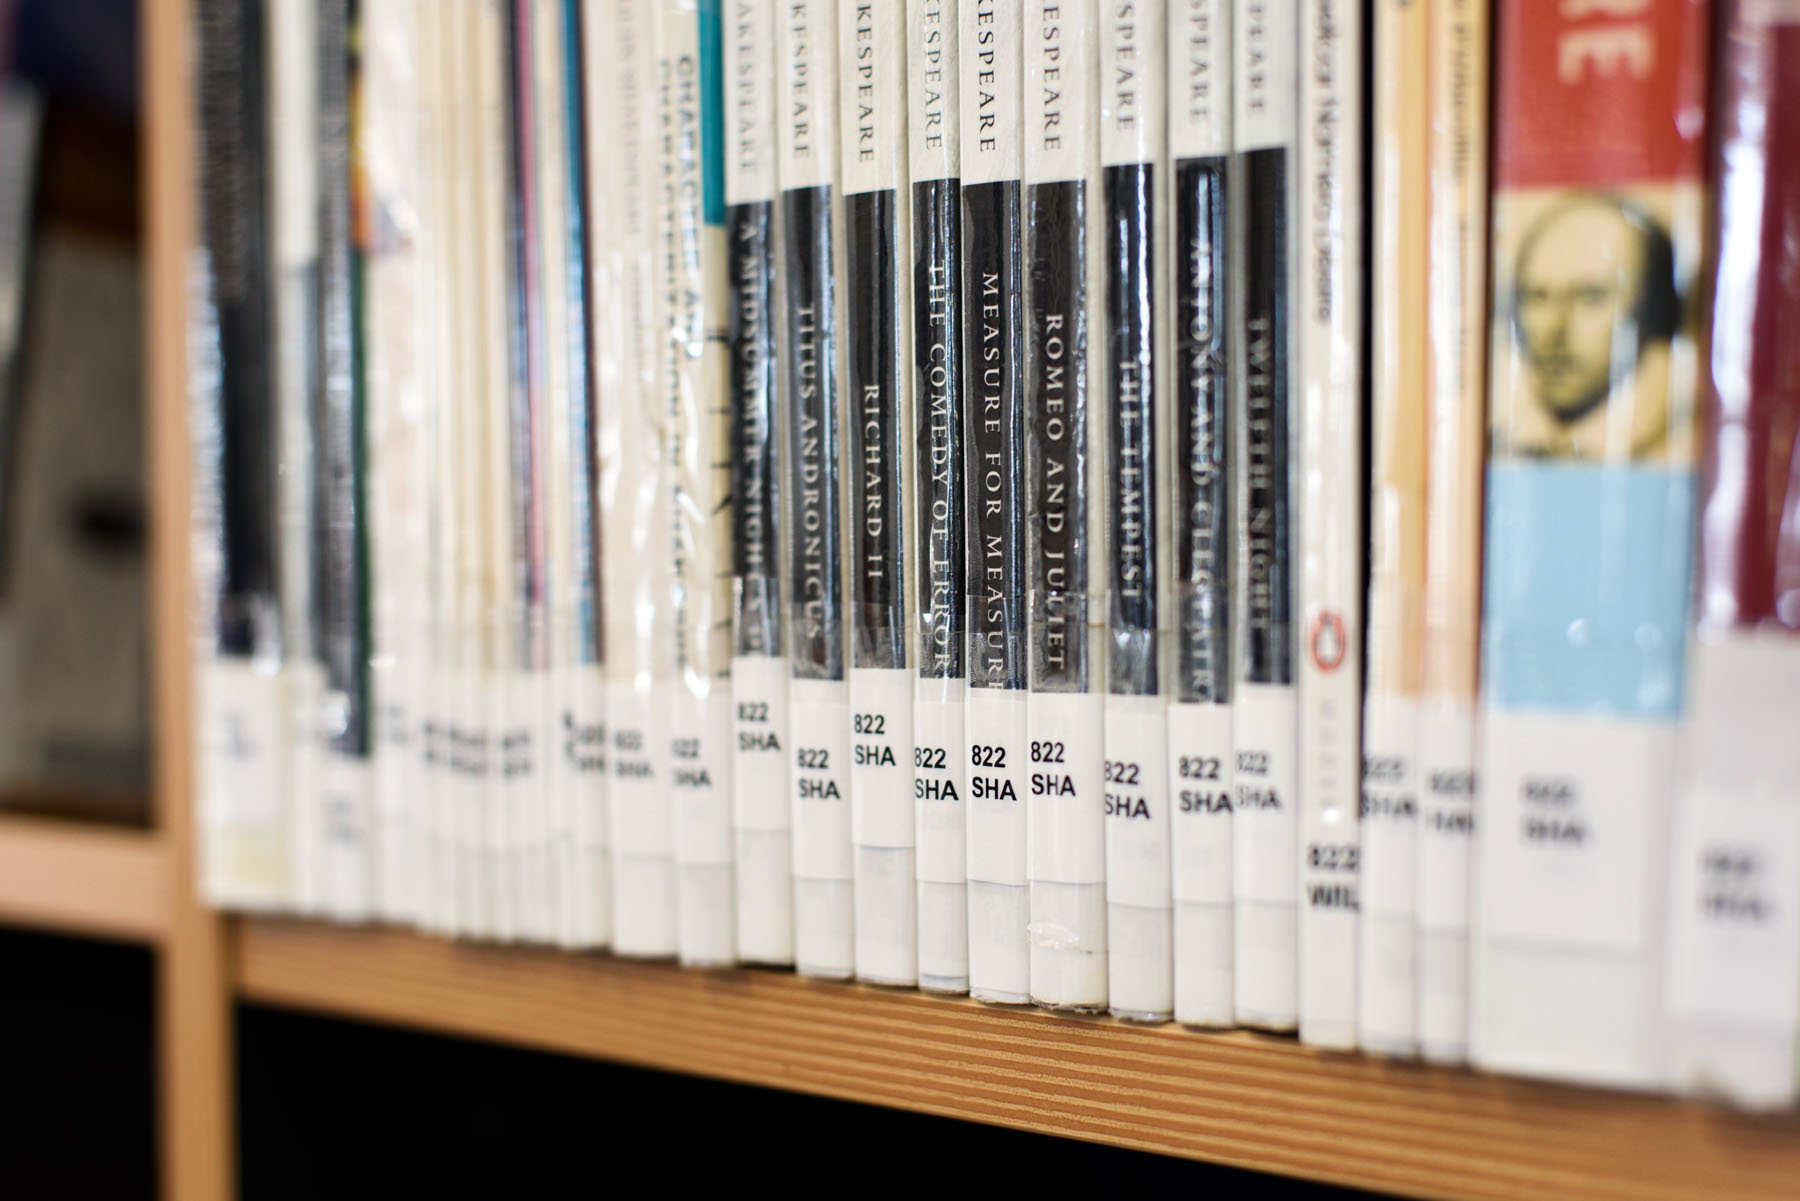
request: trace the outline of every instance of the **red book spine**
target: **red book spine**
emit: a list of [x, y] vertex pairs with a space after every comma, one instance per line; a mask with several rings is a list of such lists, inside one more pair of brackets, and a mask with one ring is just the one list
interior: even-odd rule
[[1719, 53], [1714, 234], [1717, 268], [1710, 300], [1712, 339], [1702, 410], [1702, 512], [1698, 570], [1698, 621], [1705, 626], [1771, 627], [1800, 633], [1800, 341], [1794, 334], [1800, 327], [1800, 0], [1727, 0]]

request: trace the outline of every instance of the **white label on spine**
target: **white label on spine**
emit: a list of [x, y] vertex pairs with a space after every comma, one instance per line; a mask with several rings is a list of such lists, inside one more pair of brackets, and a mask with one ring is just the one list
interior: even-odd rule
[[1029, 876], [1034, 880], [1065, 884], [1101, 884], [1107, 879], [1107, 839], [1104, 815], [1105, 701], [1099, 693], [1032, 693], [1029, 702], [1028, 789], [1030, 812]]
[[914, 846], [915, 826], [913, 791], [913, 674], [905, 669], [852, 669], [850, 676], [851, 704], [851, 768], [853, 840], [859, 846], [896, 848]]
[[839, 150], [837, 133], [838, 65], [834, 0], [790, 0], [782, 5], [778, 56], [778, 73], [781, 101], [777, 108], [778, 178], [780, 187], [785, 190], [833, 185], [836, 181]]
[[1418, 714], [1417, 824], [1416, 859], [1416, 916], [1421, 929], [1452, 932], [1466, 930], [1469, 920], [1471, 847], [1473, 842], [1476, 777], [1474, 753], [1475, 720], [1472, 708], [1466, 701], [1423, 701]]
[[966, 815], [967, 783], [963, 697], [964, 685], [961, 680], [922, 679], [917, 682], [914, 721], [913, 791], [915, 802], [917, 847], [916, 873], [921, 882], [960, 884], [966, 880]]
[[790, 827], [789, 770], [791, 759], [788, 712], [789, 666], [786, 659], [766, 656], [740, 656], [733, 659], [731, 682], [734, 730], [733, 756], [734, 824], [744, 830], [785, 831]]
[[1030, 5], [1025, 20], [1025, 130], [1023, 150], [1024, 178], [1033, 183], [1084, 179], [1091, 168], [1094, 132], [1092, 122], [1096, 104], [1097, 41], [1091, 5]]
[[1677, 909], [1672, 953], [1681, 956], [1671, 964], [1671, 1007], [1678, 1015], [1699, 1017], [1706, 1024], [1738, 1026], [1750, 1030], [1791, 1029], [1800, 1010], [1800, 867], [1800, 804], [1788, 779], [1789, 795], [1773, 792], [1699, 791], [1692, 798], [1693, 812], [1675, 856], [1671, 896]]
[[734, 205], [772, 200], [775, 194], [775, 48], [772, 0], [733, 0], [727, 5], [723, 36], [723, 73], [724, 77], [726, 204]]
[[850, 719], [848, 689], [842, 681], [793, 680], [790, 684], [790, 713], [793, 738], [791, 802], [794, 874], [799, 878], [820, 880], [850, 880], [852, 876], [851, 828], [849, 787]]
[[202, 882], [209, 899], [218, 904], [267, 904], [286, 900], [289, 886], [288, 833], [285, 811], [289, 778], [284, 770], [289, 721], [285, 705], [285, 681], [276, 673], [260, 671], [250, 660], [238, 658], [203, 658], [199, 678], [200, 699], [199, 820], [205, 837]]
[[1110, 903], [1150, 908], [1168, 908], [1172, 903], [1171, 817], [1167, 791], [1167, 724], [1161, 697], [1106, 696], [1105, 744], [1106, 832], [1105, 838], [1107, 898]]
[[1800, 640], [1787, 634], [1707, 631], [1696, 638], [1690, 649], [1687, 699], [1690, 716], [1684, 739], [1674, 842], [1669, 992], [1674, 1014], [1708, 1028], [1735, 1027], [1734, 1032], [1792, 1032], [1800, 1015], [1800, 741], [1793, 736], [1800, 713]]
[[840, 0], [839, 18], [843, 187], [846, 194], [895, 189], [905, 181], [906, 50], [903, 5], [896, 3], [869, 3], [865, 0]]
[[564, 731], [564, 751], [573, 779], [573, 820], [578, 860], [575, 875], [575, 935], [578, 943], [589, 945], [610, 938], [610, 922], [607, 855], [610, 844], [609, 811], [610, 783], [608, 769], [610, 762], [604, 671], [598, 664], [580, 664], [573, 668], [568, 726]]
[[1238, 899], [1294, 905], [1297, 899], [1298, 828], [1297, 813], [1297, 699], [1292, 686], [1243, 683], [1234, 699], [1233, 809], [1234, 813], [1234, 896]]
[[611, 731], [613, 844], [615, 852], [630, 855], [668, 855], [671, 850], [671, 832], [666, 796], [666, 781], [658, 779], [651, 747], [662, 739], [661, 722], [654, 718], [660, 706], [630, 684], [608, 687], [608, 724]]
[[676, 861], [685, 865], [718, 865], [732, 862], [732, 806], [729, 759], [725, 749], [731, 733], [730, 699], [724, 681], [714, 681], [712, 694], [697, 698], [681, 690], [670, 720], [670, 764]]
[[957, 178], [959, 167], [957, 24], [958, 0], [907, 0], [908, 22], [908, 123], [907, 132], [912, 181]]
[[1231, 149], [1231, 0], [1170, 0], [1167, 46], [1169, 79], [1169, 143], [1172, 156], [1178, 159], [1223, 155]]
[[1165, 9], [1162, 0], [1136, 0], [1131, 4], [1107, 4], [1101, 20], [1100, 156], [1103, 167], [1152, 162], [1166, 153], [1166, 45]]
[[1233, 713], [1230, 706], [1217, 704], [1172, 704], [1168, 710], [1169, 741], [1166, 758], [1172, 809], [1172, 894], [1179, 903], [1229, 904], [1233, 895], [1232, 794]]
[[1010, 885], [1025, 885], [1027, 824], [1023, 785], [1027, 753], [1027, 693], [1016, 690], [969, 688], [966, 693], [965, 712], [966, 744], [963, 749], [968, 777], [968, 878], [973, 881]]
[[1362, 771], [1361, 834], [1363, 853], [1362, 901], [1371, 916], [1411, 921], [1414, 911], [1415, 885], [1415, 851], [1418, 797], [1418, 705], [1412, 697], [1389, 693], [1370, 693], [1364, 711]]
[[1652, 945], [1661, 908], [1657, 896], [1667, 867], [1662, 857], [1675, 743], [1668, 723], [1559, 713], [1513, 713], [1490, 710], [1484, 714], [1482, 764], [1482, 821], [1479, 911], [1484, 941], [1510, 940], [1543, 946], [1609, 953], [1639, 953]]
[[1297, 93], [1296, 65], [1298, 0], [1235, 0], [1233, 19], [1233, 123], [1235, 150], [1248, 150], [1287, 146], [1295, 140]]
[[1016, 179], [1021, 175], [1020, 114], [1021, 86], [1020, 22], [1018, 0], [963, 0], [960, 16], [960, 144], [962, 181], [965, 186]]

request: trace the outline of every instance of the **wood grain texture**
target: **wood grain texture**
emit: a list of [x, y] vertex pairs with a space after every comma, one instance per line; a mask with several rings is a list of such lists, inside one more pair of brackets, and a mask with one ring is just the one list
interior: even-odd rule
[[453, 943], [400, 932], [339, 928], [275, 919], [246, 919], [234, 925], [234, 965], [241, 996], [252, 1001], [913, 1110], [1420, 1197], [1512, 1198], [1535, 1193], [1620, 1199], [1791, 1196], [1800, 1175], [1800, 1122], [1748, 1118], [1682, 1102], [1523, 1082], [1307, 1049], [1292, 1040], [1243, 1032], [1208, 1034], [1011, 1010], [761, 971], [693, 972], [663, 964]]
[[164, 935], [167, 923], [169, 866], [162, 841], [151, 832], [37, 817], [0, 815], [0, 922], [60, 932], [129, 941], [156, 942]]
[[189, 254], [194, 234], [192, 24], [189, 0], [143, 0], [140, 15], [146, 178], [147, 278], [148, 434], [151, 462], [153, 737], [156, 816], [167, 861], [165, 896], [167, 929], [157, 967], [160, 1172], [163, 1196], [180, 1201], [222, 1201], [235, 1195], [235, 1113], [233, 1089], [231, 1003], [222, 920], [199, 903], [196, 868], [192, 583], [189, 544], [190, 456], [186, 349]]

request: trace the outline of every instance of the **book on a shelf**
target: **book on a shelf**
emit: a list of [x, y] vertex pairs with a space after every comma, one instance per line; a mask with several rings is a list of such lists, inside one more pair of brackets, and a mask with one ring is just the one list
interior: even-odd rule
[[1101, 317], [1095, 331], [1102, 356], [1108, 564], [1105, 727], [1105, 828], [1110, 1010], [1117, 1015], [1143, 1021], [1167, 1020], [1173, 1013], [1172, 889], [1165, 694], [1168, 676], [1170, 419], [1171, 415], [1169, 197], [1167, 19], [1167, 5], [1152, 2], [1110, 7], [1101, 14], [1099, 43], [1100, 193], [1104, 227]]
[[1302, 550], [1297, 593], [1299, 703], [1299, 1032], [1306, 1043], [1348, 1049], [1357, 1045], [1357, 944], [1360, 921], [1360, 826], [1365, 570], [1363, 510], [1367, 486], [1363, 452], [1366, 382], [1364, 140], [1365, 8], [1358, 0], [1313, 0], [1303, 6], [1299, 45], [1298, 229], [1295, 304], [1298, 375], [1298, 539]]
[[1430, 1061], [1453, 1063], [1466, 1058], [1468, 1034], [1468, 937], [1478, 786], [1475, 715], [1480, 637], [1483, 507], [1488, 394], [1489, 4], [1484, 0], [1439, 0], [1428, 23], [1428, 225], [1425, 561], [1417, 739], [1415, 843], [1415, 1027], [1419, 1052]]
[[602, 534], [617, 570], [605, 576], [605, 633], [608, 681], [607, 724], [610, 737], [614, 949], [642, 957], [674, 954], [677, 940], [670, 755], [666, 726], [666, 696], [673, 664], [668, 575], [669, 490], [665, 476], [668, 399], [661, 276], [660, 117], [657, 106], [659, 23], [653, 0], [617, 0], [590, 9], [595, 35], [587, 39], [589, 80], [606, 82], [589, 90], [589, 114], [612, 127], [612, 169], [606, 172], [615, 203], [610, 219], [592, 235], [610, 242], [620, 299], [613, 337], [624, 383], [616, 406], [602, 405], [601, 474]]
[[1415, 1045], [1415, 860], [1418, 777], [1418, 698], [1422, 607], [1425, 583], [1428, 218], [1427, 148], [1430, 123], [1427, 50], [1434, 0], [1378, 0], [1373, 15], [1370, 254], [1367, 261], [1373, 300], [1369, 318], [1370, 359], [1368, 561], [1360, 809], [1360, 894], [1362, 918], [1358, 946], [1358, 1043], [1364, 1050], [1396, 1056], [1411, 1055]]
[[836, 6], [833, 0], [797, 0], [779, 24], [777, 135], [784, 344], [780, 347], [785, 427], [782, 487], [790, 537], [785, 540], [789, 651], [796, 966], [807, 975], [847, 978], [855, 972], [853, 870], [850, 787], [851, 723], [847, 667], [845, 496], [843, 364], [843, 264]]
[[967, 847], [971, 993], [978, 999], [1005, 1004], [1029, 1001], [1027, 818], [1027, 687], [1025, 621], [1024, 419], [1021, 191], [1022, 7], [1018, 0], [970, 0], [960, 6], [959, 75], [962, 172], [962, 278], [965, 429], [968, 688], [965, 703], [965, 754], [968, 767]]
[[666, 221], [662, 280], [666, 291], [669, 421], [667, 436], [671, 493], [671, 620], [675, 661], [668, 722], [677, 888], [678, 952], [684, 964], [719, 965], [735, 961], [730, 692], [730, 536], [733, 504], [729, 458], [728, 268], [723, 185], [725, 131], [719, 9], [716, 0], [661, 0], [660, 114], [663, 132], [662, 186]]
[[904, 4], [838, 0], [838, 35], [845, 262], [845, 457], [847, 461], [851, 739], [850, 787], [858, 979], [906, 987], [918, 982], [918, 928], [913, 763], [912, 577], [917, 570], [907, 536], [913, 513], [912, 273], [904, 251], [911, 243], [907, 93], [907, 17]]
[[1626, 11], [1501, 7], [1496, 18], [1490, 428], [1481, 694], [1480, 810], [1470, 989], [1470, 1058], [1484, 1068], [1630, 1087], [1649, 1088], [1664, 1080], [1663, 956], [1668, 829], [1677, 726], [1681, 720], [1694, 522], [1694, 395], [1699, 367], [1690, 300], [1699, 277], [1709, 6], [1700, 0], [1655, 0]]
[[1077, 1010], [1104, 1009], [1108, 991], [1104, 789], [1104, 675], [1099, 640], [1105, 592], [1102, 407], [1098, 390], [1101, 344], [1095, 331], [1101, 272], [1098, 100], [1100, 42], [1097, 5], [1079, 4], [1025, 8], [1021, 41], [1024, 55], [1022, 175], [1026, 438], [1025, 469], [1028, 671], [1027, 733], [1030, 785], [1023, 802], [1027, 806], [1031, 997], [1041, 1005]]
[[1800, 380], [1792, 334], [1800, 314], [1800, 286], [1789, 249], [1800, 239], [1800, 5], [1762, 0], [1722, 0], [1713, 173], [1717, 188], [1708, 240], [1717, 258], [1703, 310], [1712, 336], [1699, 399], [1701, 445], [1694, 627], [1688, 658], [1688, 714], [1677, 764], [1670, 878], [1669, 1065], [1675, 1086], [1765, 1110], [1793, 1105], [1800, 1010], [1800, 743], [1800, 551]]
[[1231, 275], [1232, 424], [1235, 455], [1233, 611], [1235, 640], [1233, 738], [1234, 1011], [1238, 1023], [1286, 1031], [1297, 1023], [1298, 743], [1294, 616], [1296, 538], [1293, 495], [1294, 317], [1297, 66], [1300, 6], [1292, 0], [1236, 0], [1233, 12], [1233, 128], [1230, 259], [1239, 266]]
[[1171, 814], [1172, 949], [1175, 1020], [1191, 1025], [1226, 1026], [1233, 1023], [1232, 714], [1232, 443], [1229, 281], [1234, 260], [1227, 254], [1232, 107], [1232, 5], [1225, 0], [1170, 0], [1168, 48], [1168, 134], [1173, 175], [1171, 236], [1173, 333], [1171, 507], [1171, 669], [1166, 766]]
[[561, 552], [565, 561], [556, 628], [562, 640], [558, 707], [553, 711], [554, 757], [563, 775], [561, 844], [553, 846], [564, 880], [560, 941], [574, 947], [604, 946], [610, 941], [611, 911], [604, 647], [601, 622], [604, 561], [598, 481], [598, 415], [601, 404], [601, 363], [595, 311], [615, 294], [602, 284], [590, 228], [597, 215], [589, 179], [596, 163], [604, 165], [591, 140], [585, 67], [586, 6], [582, 0], [545, 0], [543, 54], [557, 58], [541, 122], [544, 138], [560, 142], [567, 166], [561, 181], [562, 223], [546, 222], [546, 240], [567, 265], [559, 295], [567, 297], [568, 406], [560, 435], [552, 429], [552, 441], [567, 438], [568, 528]]
[[786, 523], [780, 469], [782, 419], [778, 403], [778, 326], [775, 128], [777, 105], [775, 10], [771, 0], [748, 0], [734, 6], [723, 36], [726, 127], [725, 170], [730, 281], [730, 396], [733, 538], [732, 779], [738, 952], [745, 961], [790, 966], [794, 955], [789, 756], [791, 746], [781, 569]]
[[237, 0], [207, 0], [196, 8], [196, 119], [199, 253], [190, 296], [194, 369], [190, 372], [194, 478], [191, 528], [199, 611], [196, 639], [198, 710], [197, 784], [201, 889], [214, 903], [255, 908], [283, 905], [291, 887], [287, 829], [287, 722], [281, 665], [280, 518], [277, 477], [279, 417], [271, 396], [269, 351], [271, 263], [265, 165], [269, 140], [263, 109], [267, 54], [262, 6]]
[[959, 0], [908, 0], [907, 138], [911, 193], [912, 347], [915, 484], [911, 509], [916, 660], [913, 721], [919, 983], [927, 991], [964, 994], [969, 988], [966, 810], [969, 784], [964, 751], [964, 699], [967, 685], [964, 431], [965, 395], [962, 367]]

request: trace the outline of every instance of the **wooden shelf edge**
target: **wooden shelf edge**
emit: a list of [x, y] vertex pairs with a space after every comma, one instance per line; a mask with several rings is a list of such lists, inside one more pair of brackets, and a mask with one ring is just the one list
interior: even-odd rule
[[155, 832], [9, 814], [0, 816], [0, 923], [126, 941], [159, 942], [165, 934], [170, 893], [168, 865], [163, 841]]
[[254, 1002], [907, 1109], [1412, 1196], [1506, 1198], [1532, 1193], [1627, 1198], [1788, 1196], [1800, 1174], [1800, 1122], [1735, 1115], [1695, 1104], [1491, 1077], [1303, 1048], [1291, 1039], [1240, 1032], [1210, 1034], [1000, 1009], [906, 992], [819, 983], [769, 971], [698, 972], [601, 956], [460, 944], [397, 931], [343, 928], [283, 919], [245, 918], [233, 924], [231, 963], [240, 997]]

